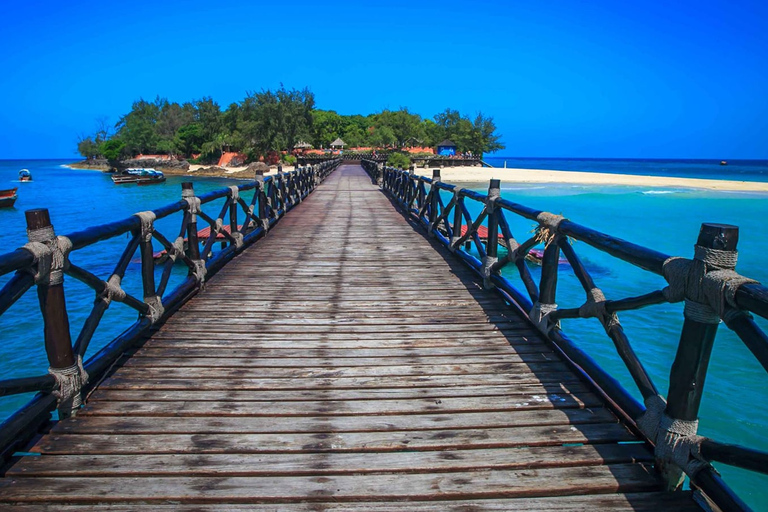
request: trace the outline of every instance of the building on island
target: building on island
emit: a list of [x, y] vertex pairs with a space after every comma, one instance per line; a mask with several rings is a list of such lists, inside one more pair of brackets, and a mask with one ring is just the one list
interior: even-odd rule
[[347, 145], [346, 144], [341, 138], [338, 138], [330, 144], [331, 148], [338, 149], [343, 149], [343, 147]]
[[437, 154], [443, 156], [456, 156], [456, 145], [451, 141], [447, 139], [438, 144], [437, 149]]

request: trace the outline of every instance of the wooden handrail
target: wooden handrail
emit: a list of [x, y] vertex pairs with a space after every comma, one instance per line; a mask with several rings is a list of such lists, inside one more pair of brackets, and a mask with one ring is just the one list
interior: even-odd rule
[[[271, 176], [257, 176], [253, 182], [211, 192], [195, 198], [192, 183], [182, 183], [182, 200], [157, 209], [114, 222], [93, 227], [55, 240], [47, 210], [26, 212], [30, 230], [46, 234], [47, 238], [34, 247], [28, 246], [0, 256], [0, 275], [16, 272], [0, 290], [0, 316], [37, 283], [45, 328], [46, 347], [51, 368], [69, 370], [80, 365], [95, 332], [111, 302], [118, 301], [135, 310], [140, 317], [120, 335], [81, 365], [90, 377], [87, 383], [77, 381], [72, 396], [87, 392], [128, 348], [146, 337], [152, 328], [199, 291], [205, 280], [247, 247], [266, 234], [267, 229], [310, 194], [342, 161], [335, 159]], [[77, 405], [68, 407], [52, 396], [52, 391], [60, 391], [59, 382], [50, 374], [0, 380], [0, 396], [39, 391], [37, 396], [0, 425], [0, 465], [29, 440], [50, 418], [50, 412], [59, 405], [60, 419], [77, 412]], [[62, 284], [46, 281], [52, 269], [41, 261], [49, 256], [46, 251], [59, 250], [63, 247], [63, 275], [78, 280], [95, 291], [96, 300], [73, 346], [71, 342]], [[69, 253], [127, 234], [129, 239], [110, 276], [103, 278], [69, 261]], [[122, 289], [121, 283], [138, 248], [141, 254], [141, 272], [143, 299], [134, 296]], [[178, 236], [168, 237], [157, 228], [156, 221], [179, 213], [182, 218]], [[160, 278], [156, 283], [153, 242], [159, 243], [169, 256]], [[175, 262], [182, 262], [188, 269], [188, 275], [170, 291], [166, 292]], [[198, 216], [210, 225], [210, 234], [207, 239], [198, 240]], [[223, 198], [224, 203], [216, 218], [210, 216], [202, 209]], [[226, 247], [216, 251], [213, 246], [218, 233], [224, 236]], [[254, 191], [249, 202], [244, 199], [243, 192]], [[226, 224], [230, 231], [221, 228]]]
[[[707, 323], [685, 318], [677, 357], [670, 374], [669, 403], [665, 406], [656, 387], [632, 348], [629, 339], [614, 313], [668, 302], [668, 291], [656, 290], [639, 296], [610, 300], [604, 298], [567, 239], [579, 240], [603, 252], [646, 271], [666, 277], [665, 266], [670, 260], [670, 255], [608, 235], [556, 216], [497, 197], [498, 181], [493, 179], [487, 195], [383, 165], [373, 160], [362, 160], [362, 166], [405, 213], [424, 227], [429, 234], [451, 250], [529, 319], [551, 342], [614, 406], [615, 410], [649, 442], [665, 444], [664, 433], [657, 424], [651, 433], [646, 426], [651, 414], [664, 415], [671, 420], [691, 424], [696, 420], [713, 339], [718, 323]], [[559, 319], [596, 316], [602, 324], [647, 404], [656, 404], [654, 411], [647, 411], [624, 387], [572, 341], [559, 327]], [[768, 312], [768, 288], [753, 282], [739, 286], [722, 316], [727, 326], [742, 339], [764, 368], [768, 371], [768, 337], [750, 317], [749, 311], [765, 317]], [[725, 510], [746, 508], [706, 462], [689, 464], [686, 468], [679, 468], [667, 458], [658, 456], [670, 489], [680, 486], [680, 469], [689, 471], [692, 481]], [[717, 461], [750, 470], [768, 473], [768, 453], [702, 438], [697, 445], [704, 461]], [[561, 250], [588, 297], [587, 302], [579, 307], [554, 309]], [[735, 252], [738, 227], [704, 224], [697, 246]], [[508, 213], [535, 221], [539, 226], [535, 235], [521, 243], [513, 238], [506, 217]], [[530, 249], [544, 243], [541, 278], [538, 288], [523, 262]], [[499, 271], [509, 264], [515, 265], [525, 286], [525, 291], [518, 291]], [[464, 204], [465, 199], [482, 204], [480, 212], [472, 217]], [[474, 241], [479, 257], [464, 249], [464, 242]], [[487, 223], [487, 238], [482, 244], [477, 230]], [[507, 248], [507, 256], [496, 261], [499, 244]], [[454, 195], [450, 201], [442, 202], [440, 192]], [[701, 291], [685, 289], [686, 296]], [[462, 236], [462, 225], [468, 226]]]

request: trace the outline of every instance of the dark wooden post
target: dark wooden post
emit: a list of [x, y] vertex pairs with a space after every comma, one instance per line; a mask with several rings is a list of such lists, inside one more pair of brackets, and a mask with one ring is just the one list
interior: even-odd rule
[[[57, 269], [58, 275], [41, 276], [37, 284], [38, 297], [44, 324], [44, 341], [46, 353], [52, 371], [71, 369], [77, 365], [71, 341], [71, 337], [63, 285], [63, 270]], [[56, 236], [50, 221], [49, 211], [45, 209], [33, 209], [25, 211], [29, 242], [56, 243]], [[81, 402], [78, 388], [76, 397], [67, 399], [59, 403], [59, 414], [61, 418], [66, 418], [75, 414]]]
[[453, 251], [461, 248], [455, 245], [462, 235], [463, 213], [462, 209], [463, 203], [463, 198], [458, 191], [455, 191], [455, 201], [453, 215], [454, 215], [453, 222], [453, 236], [451, 248]]
[[488, 214], [488, 237], [486, 241], [486, 256], [483, 263], [484, 287], [489, 289], [493, 286], [490, 279], [491, 275], [491, 268], [498, 260], [497, 254], [498, 246], [498, 214], [495, 202], [500, 196], [500, 179], [491, 179], [490, 181], [488, 193], [486, 201], [486, 207]]
[[437, 228], [436, 223], [438, 217], [439, 197], [439, 191], [438, 184], [440, 181], [440, 169], [434, 169], [433, 171], [432, 184], [430, 192], [429, 219], [429, 235], [434, 237], [434, 232]]
[[[187, 231], [187, 245], [186, 252], [188, 257], [194, 261], [200, 259], [199, 243], [197, 225], [197, 215], [196, 206], [194, 207], [190, 204], [189, 215], [186, 231]], [[194, 198], [195, 196], [192, 182], [184, 182], [181, 184], [182, 190], [182, 198], [185, 199]], [[194, 204], [194, 200], [190, 202]]]
[[[667, 407], [664, 413], [671, 418], [686, 421], [696, 421], [697, 419], [711, 353], [719, 322], [705, 323], [685, 317], [677, 353], [671, 368]], [[703, 223], [696, 244], [705, 248], [731, 252], [736, 251], [739, 234], [739, 227], [731, 225]], [[669, 489], [678, 489], [685, 477], [677, 466], [666, 465], [661, 469]]]
[[266, 186], [264, 179], [264, 175], [263, 171], [256, 171], [255, 178], [259, 185], [258, 214], [260, 220], [263, 228], [266, 232], [269, 228], [269, 214], [267, 201]]
[[236, 198], [239, 197], [239, 190], [236, 188], [230, 190], [230, 203], [229, 214], [230, 234], [235, 235], [238, 230], [238, 202]]

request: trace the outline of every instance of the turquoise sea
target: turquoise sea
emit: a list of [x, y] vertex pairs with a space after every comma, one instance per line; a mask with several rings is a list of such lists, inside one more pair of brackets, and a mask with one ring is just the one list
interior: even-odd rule
[[[691, 258], [701, 222], [729, 223], [741, 226], [738, 272], [768, 284], [768, 271], [763, 258], [768, 251], [768, 194], [719, 192], [669, 188], [570, 185], [502, 185], [502, 195], [512, 201], [559, 214], [587, 226], [669, 254]], [[64, 168], [65, 161], [0, 161], [0, 189], [18, 187], [20, 196], [15, 208], [0, 210], [0, 252], [7, 252], [25, 244], [24, 209], [49, 207], [57, 234], [66, 234], [179, 200], [181, 178], [170, 177], [164, 185], [117, 187], [101, 172]], [[768, 375], [736, 336], [721, 324], [715, 345], [700, 415], [700, 433], [718, 440], [768, 450]], [[513, 167], [760, 181], [768, 181], [768, 161], [731, 161], [724, 167], [717, 161], [585, 159], [541, 159], [496, 157], [484, 159], [492, 165]], [[675, 354], [682, 323], [682, 307], [668, 304], [620, 314], [620, 319], [634, 347], [662, 393], [666, 395], [670, 366]], [[0, 318], [0, 375], [7, 377], [44, 373], [47, 367], [35, 294], [31, 293]], [[573, 246], [609, 299], [638, 295], [664, 287], [664, 279], [615, 260], [578, 242]], [[565, 321], [566, 333], [632, 390], [634, 386], [610, 342], [595, 319]], [[768, 477], [718, 465], [726, 481], [756, 510], [768, 510]], [[94, 292], [67, 281], [67, 301], [74, 336], [90, 310]], [[99, 328], [89, 353], [110, 340], [135, 318], [133, 311], [116, 304], [107, 313], [109, 321]], [[575, 308], [585, 300], [583, 292], [567, 266], [561, 264], [558, 285], [558, 306]], [[108, 276], [127, 240], [104, 244], [101, 251], [84, 254], [100, 276]], [[198, 178], [194, 180], [198, 194], [232, 184], [231, 180]], [[510, 218], [512, 230], [520, 242], [530, 236], [532, 222]], [[27, 396], [0, 399], [0, 420], [27, 400]], [[20, 168], [29, 168], [35, 177], [32, 183], [13, 183]], [[168, 235], [174, 236], [178, 219], [168, 222]], [[140, 293], [140, 281], [125, 286]], [[515, 282], [515, 271], [509, 270], [504, 274]], [[8, 277], [0, 277], [1, 287]], [[768, 322], [758, 322], [768, 330]]]

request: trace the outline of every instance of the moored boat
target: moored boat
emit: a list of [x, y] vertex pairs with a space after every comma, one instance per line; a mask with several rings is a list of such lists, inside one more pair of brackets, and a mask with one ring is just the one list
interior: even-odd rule
[[140, 168], [129, 168], [122, 172], [113, 174], [111, 178], [114, 184], [124, 184], [135, 183], [139, 185], [146, 185], [165, 182], [166, 178], [162, 172], [154, 169]]
[[21, 182], [25, 182], [32, 181], [32, 177], [31, 172], [27, 169], [21, 169], [18, 175], [20, 183]]
[[0, 190], [0, 207], [13, 207], [14, 204], [17, 198], [17, 187], [12, 189]]

